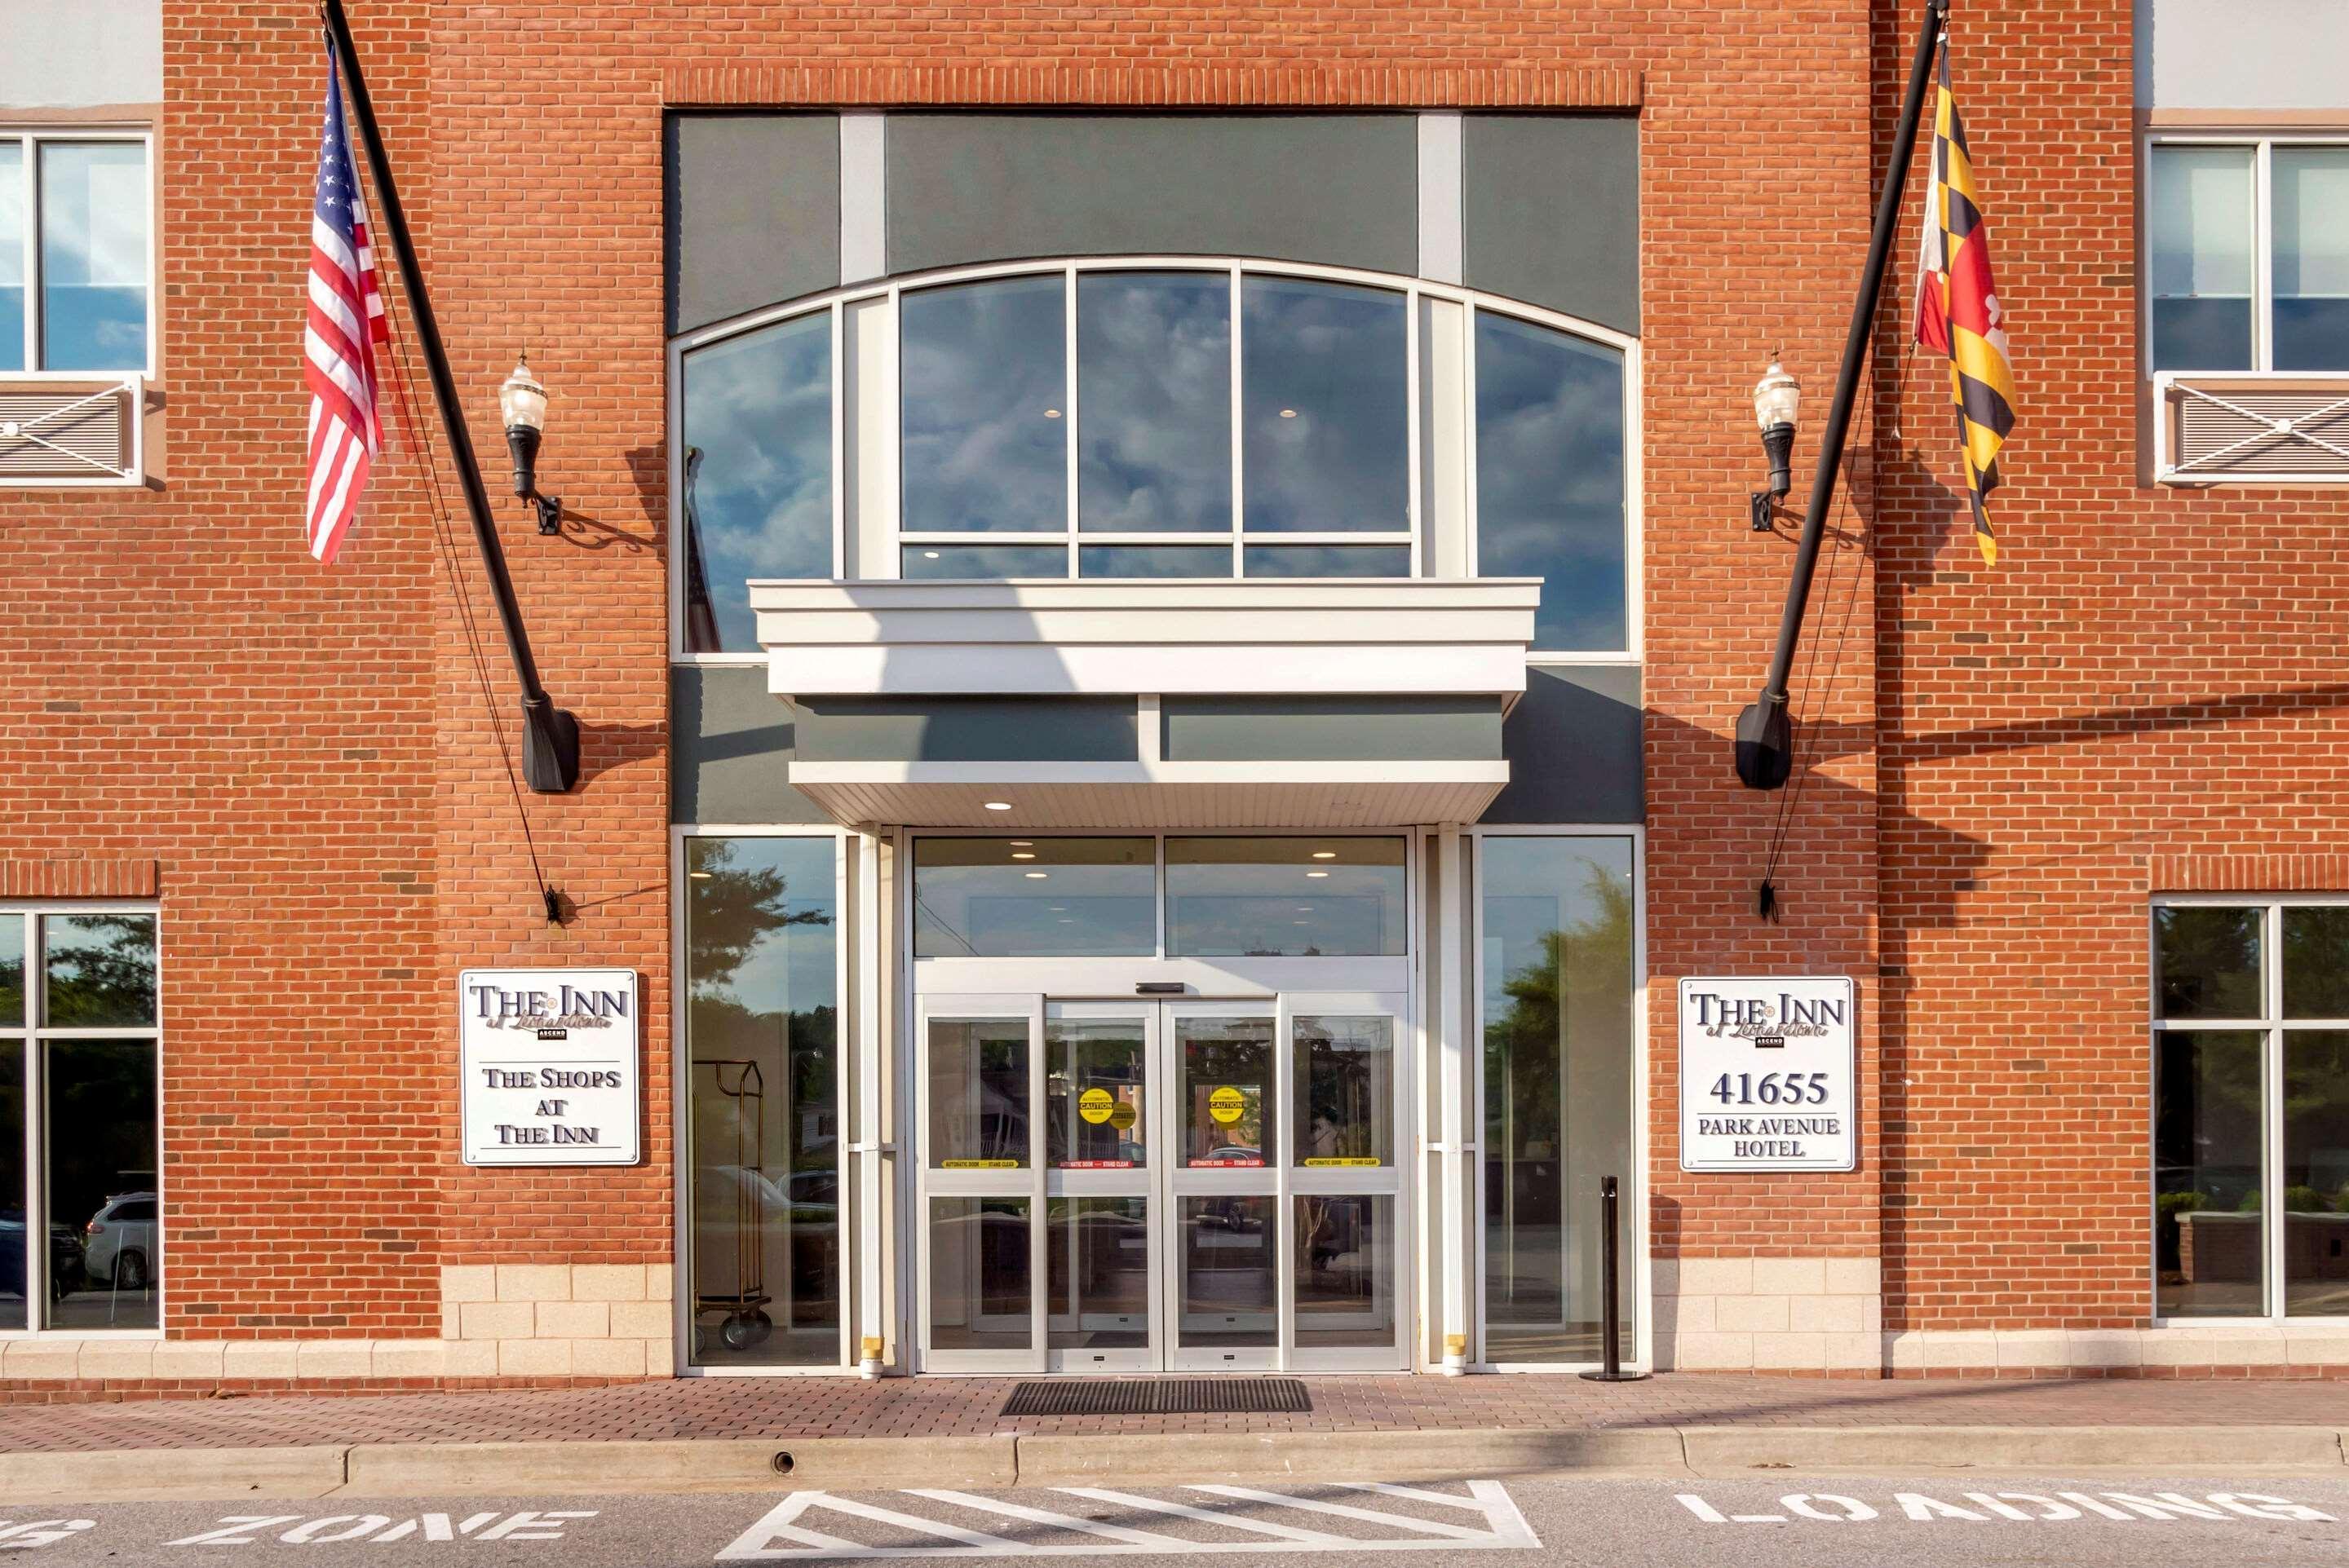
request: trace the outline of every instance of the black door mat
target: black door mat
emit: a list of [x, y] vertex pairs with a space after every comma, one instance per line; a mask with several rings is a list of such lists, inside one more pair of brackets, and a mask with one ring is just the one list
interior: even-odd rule
[[1005, 1417], [1060, 1415], [1164, 1415], [1246, 1413], [1307, 1413], [1312, 1408], [1306, 1385], [1298, 1379], [1241, 1377], [1107, 1379], [1077, 1377], [1017, 1383], [1000, 1414]]

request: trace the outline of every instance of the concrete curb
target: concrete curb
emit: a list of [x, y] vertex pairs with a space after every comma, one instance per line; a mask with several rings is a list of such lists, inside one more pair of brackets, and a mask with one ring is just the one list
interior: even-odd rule
[[2338, 1470], [2349, 1464], [2348, 1433], [2323, 1427], [1735, 1427], [1014, 1436], [879, 1439], [816, 1438], [398, 1444], [238, 1449], [158, 1449], [0, 1454], [0, 1501], [109, 1501], [232, 1498], [554, 1493], [883, 1490], [910, 1487], [997, 1488], [1102, 1483], [1166, 1485], [1231, 1480], [1540, 1479], [1600, 1475], [1906, 1474], [2104, 1470]]

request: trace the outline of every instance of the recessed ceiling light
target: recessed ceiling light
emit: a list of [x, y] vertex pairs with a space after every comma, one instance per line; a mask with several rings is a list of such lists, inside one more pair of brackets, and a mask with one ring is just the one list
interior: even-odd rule
[[1044, 412], [1044, 418], [1055, 419], [1061, 418], [1061, 411], [1057, 408], [1046, 408]]
[[1009, 801], [989, 800], [983, 803], [985, 809], [993, 811], [1008, 811], [1013, 809]]
[[1278, 411], [1280, 418], [1287, 419], [1298, 417], [1295, 408], [1283, 408]]
[[1016, 851], [1011, 853], [1011, 858], [1016, 861], [1031, 861], [1037, 858], [1033, 851]]
[[1075, 923], [1072, 918], [1063, 918], [1058, 922], [1058, 923], [1068, 924], [1071, 924]]
[[1028, 871], [1024, 874], [1028, 880], [1045, 880], [1050, 873], [1042, 871]]
[[1302, 920], [1294, 920], [1291, 923], [1296, 926], [1304, 926], [1309, 924], [1309, 922]]
[[1310, 870], [1306, 874], [1309, 878], [1315, 879], [1327, 878], [1330, 874], [1327, 871], [1319, 870]]
[[705, 871], [692, 871], [688, 873], [692, 880], [711, 880], [714, 873]]
[[1067, 906], [1048, 906], [1048, 912], [1058, 913], [1062, 913], [1067, 912]]
[[939, 552], [936, 551], [923, 551], [923, 558], [928, 560], [935, 560], [939, 559]]
[[1013, 848], [1029, 848], [1032, 847], [1033, 841], [1026, 841], [1016, 840], [1009, 841]]
[[1336, 851], [1312, 851], [1311, 859], [1319, 860], [1331, 860], [1336, 858]]

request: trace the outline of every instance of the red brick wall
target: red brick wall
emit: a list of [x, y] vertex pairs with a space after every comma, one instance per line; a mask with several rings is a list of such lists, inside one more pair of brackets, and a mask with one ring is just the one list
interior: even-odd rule
[[[1938, 366], [1882, 360], [1877, 386], [1882, 762], [1884, 995], [1887, 1282], [1893, 1328], [2128, 1326], [2151, 1312], [2146, 895], [2156, 887], [2343, 888], [2349, 830], [2342, 604], [2349, 582], [2340, 545], [2349, 504], [2334, 490], [2158, 489], [2139, 483], [2130, 5], [2122, 0], [2053, 7], [2008, 1], [1963, 6], [1954, 26], [1953, 71], [1992, 232], [2023, 407], [1997, 499], [2002, 562], [1984, 570], [1968, 536], [1945, 377]], [[1878, 18], [1878, 111], [1888, 116], [1911, 40]], [[1899, 248], [1905, 292], [1914, 214]]]

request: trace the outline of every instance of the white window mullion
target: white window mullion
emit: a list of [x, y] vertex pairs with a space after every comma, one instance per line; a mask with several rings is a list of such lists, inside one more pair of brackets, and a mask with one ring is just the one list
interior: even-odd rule
[[2253, 365], [2262, 372], [2273, 369], [2274, 354], [2272, 262], [2271, 143], [2262, 139], [2257, 145], [2254, 157], [2252, 304]]
[[1421, 325], [1421, 294], [1415, 287], [1405, 293], [1406, 367], [1407, 514], [1410, 525], [1411, 550], [1408, 574], [1418, 578], [1423, 572], [1423, 440], [1421, 357], [1423, 353]]

